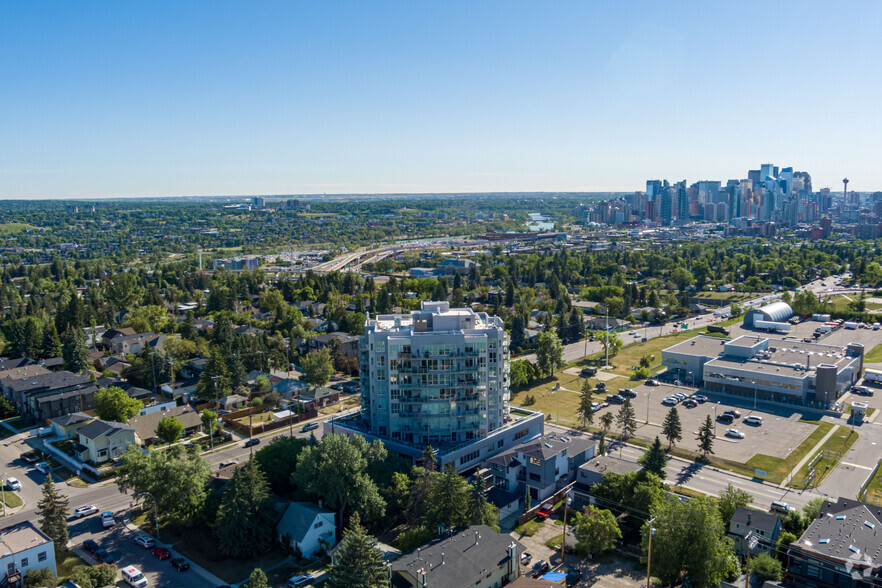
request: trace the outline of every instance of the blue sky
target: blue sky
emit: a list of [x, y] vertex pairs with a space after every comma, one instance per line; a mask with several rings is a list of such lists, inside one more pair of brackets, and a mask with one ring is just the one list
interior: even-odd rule
[[814, 186], [839, 188], [846, 174], [855, 190], [882, 190], [881, 44], [882, 2], [734, 2], [617, 2], [419, 1], [93, 2], [0, 0], [0, 198], [101, 197], [182, 195], [579, 190], [637, 190], [650, 178], [686, 180], [740, 178], [764, 161], [811, 172]]

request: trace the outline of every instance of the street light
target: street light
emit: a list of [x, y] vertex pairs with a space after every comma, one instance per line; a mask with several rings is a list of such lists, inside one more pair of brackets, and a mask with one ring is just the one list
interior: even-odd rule
[[143, 492], [138, 494], [133, 498], [137, 499], [144, 495], [148, 496], [152, 499], [154, 508], [154, 518], [156, 534], [156, 540], [158, 541], [160, 540], [158, 520], [158, 514], [156, 501], [154, 496], [149, 492]]
[[651, 588], [651, 575], [650, 571], [651, 557], [651, 547], [652, 537], [655, 533], [656, 530], [652, 527], [652, 523], [658, 518], [653, 516], [649, 521], [648, 549], [647, 550], [647, 580], [646, 587]]
[[719, 401], [717, 403], [713, 405], [714, 415], [714, 437], [716, 437], [716, 432], [717, 418], [716, 420], [717, 414], [717, 406], [719, 405]]
[[5, 486], [7, 481], [6, 474], [4, 471], [2, 481], [2, 486], [0, 486], [0, 494], [2, 494], [3, 510], [3, 517], [7, 516], [5, 497]]
[[647, 406], [645, 424], [648, 424], [649, 411], [650, 403], [650, 393], [645, 394], [647, 401], [646, 408]]
[[689, 375], [691, 384], [690, 383], [690, 388], [694, 390], [694, 375], [692, 371], [689, 371], [688, 374]]

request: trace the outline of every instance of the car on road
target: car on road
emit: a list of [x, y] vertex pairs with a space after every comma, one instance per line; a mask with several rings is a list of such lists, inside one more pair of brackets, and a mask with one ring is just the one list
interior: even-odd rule
[[107, 550], [102, 548], [97, 550], [92, 554], [103, 563], [108, 564], [112, 563], [116, 561], [116, 557], [108, 552]]
[[689, 408], [694, 408], [698, 406], [698, 402], [693, 399], [689, 398], [691, 399], [688, 399], [683, 402], [683, 406]]
[[637, 396], [637, 392], [632, 389], [628, 388], [624, 388], [619, 391], [619, 395], [629, 398], [636, 398]]
[[261, 443], [259, 438], [250, 438], [244, 443], [243, 447], [247, 447], [246, 448], [255, 446]]
[[726, 424], [730, 424], [734, 422], [735, 418], [730, 414], [721, 414], [716, 417], [716, 421]]
[[232, 459], [223, 461], [219, 463], [219, 468], [223, 469], [223, 468], [238, 464], [240, 460], [236, 459]]
[[301, 432], [306, 432], [318, 429], [319, 428], [319, 424], [314, 422], [313, 423], [309, 423], [305, 425], [301, 428]]
[[699, 403], [704, 403], [708, 401], [708, 399], [706, 396], [698, 394], [694, 394], [690, 397]]
[[538, 511], [536, 517], [540, 520], [544, 520], [548, 518], [553, 512], [553, 503], [548, 502], [542, 505]]
[[784, 502], [778, 501], [773, 501], [770, 508], [770, 512], [777, 513], [786, 514], [796, 509]]
[[47, 462], [40, 462], [36, 464], [35, 468], [40, 472], [46, 474], [51, 473], [52, 469]]
[[144, 549], [148, 549], [155, 546], [155, 542], [153, 538], [148, 536], [140, 535], [134, 538], [134, 542], [140, 546]]
[[29, 464], [33, 464], [39, 462], [39, 457], [35, 451], [29, 451], [21, 454], [20, 457], [23, 461]]
[[21, 483], [17, 478], [13, 477], [6, 478], [6, 485], [8, 489], [14, 491], [22, 489]]
[[573, 586], [577, 584], [582, 580], [583, 574], [582, 570], [570, 570], [566, 575], [565, 582], [566, 580], [566, 586]]
[[161, 560], [170, 559], [171, 555], [170, 551], [164, 547], [154, 547], [151, 554]]
[[183, 558], [173, 558], [170, 562], [172, 566], [179, 571], [185, 571], [190, 568], [190, 564]]
[[608, 395], [606, 398], [607, 401], [611, 403], [622, 404], [626, 399], [625, 397], [619, 394], [615, 394], [613, 395]]
[[314, 579], [314, 575], [310, 573], [295, 576], [289, 579], [287, 585], [290, 587], [294, 587], [305, 586], [311, 584]]
[[637, 334], [637, 332], [633, 330], [628, 333], [628, 334], [632, 336], [636, 336]]
[[114, 527], [115, 523], [112, 512], [108, 511], [104, 511], [106, 512], [101, 513], [101, 523], [103, 528]]
[[76, 508], [73, 513], [75, 518], [81, 518], [85, 516], [91, 515], [99, 512], [99, 508], [94, 505], [85, 505]]
[[537, 578], [545, 574], [550, 570], [550, 566], [548, 562], [544, 560], [539, 560], [534, 566], [532, 573], [533, 577]]
[[736, 410], [728, 410], [723, 412], [724, 415], [730, 415], [734, 418], [740, 418], [742, 413], [740, 411]]
[[762, 426], [764, 418], [756, 415], [751, 415], [744, 418], [742, 422], [749, 425]]
[[745, 434], [741, 431], [737, 429], [731, 429], [731, 428], [726, 430], [726, 436], [739, 439], [745, 439]]
[[656, 380], [651, 378], [645, 381], [645, 385], [650, 386], [658, 386], [659, 384], [660, 383]]
[[89, 553], [94, 553], [101, 548], [100, 547], [99, 544], [95, 541], [91, 539], [88, 539], [83, 542], [82, 547]]

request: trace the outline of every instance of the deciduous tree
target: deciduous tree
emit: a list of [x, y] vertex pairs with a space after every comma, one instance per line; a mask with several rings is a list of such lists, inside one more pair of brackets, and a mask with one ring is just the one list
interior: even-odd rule
[[731, 484], [728, 484], [726, 489], [719, 493], [719, 497], [718, 506], [723, 524], [728, 524], [738, 507], [746, 507], [753, 502], [753, 496], [745, 491], [735, 487]]
[[574, 534], [577, 541], [576, 549], [581, 555], [586, 556], [606, 551], [615, 547], [615, 543], [622, 538], [621, 530], [614, 514], [608, 510], [596, 508], [592, 506], [586, 506], [583, 513], [576, 513], [574, 527]]
[[157, 425], [155, 432], [160, 441], [170, 445], [172, 443], [180, 439], [184, 426], [177, 418], [169, 416], [161, 419]]
[[563, 357], [563, 346], [557, 334], [552, 331], [544, 331], [537, 337], [537, 362], [540, 372], [549, 376], [553, 376], [556, 370], [562, 368], [565, 364]]
[[329, 382], [334, 372], [333, 363], [330, 353], [327, 349], [321, 349], [307, 354], [303, 357], [301, 363], [303, 370], [303, 380], [308, 383], [315, 386], [323, 386]]
[[114, 421], [124, 423], [129, 419], [137, 415], [144, 406], [142, 402], [129, 396], [122, 388], [114, 386], [96, 391], [94, 395], [95, 412], [102, 420]]

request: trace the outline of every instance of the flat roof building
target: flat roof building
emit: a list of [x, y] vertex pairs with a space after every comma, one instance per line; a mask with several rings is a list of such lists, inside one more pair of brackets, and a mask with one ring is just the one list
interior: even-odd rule
[[662, 364], [683, 379], [691, 378], [696, 382], [702, 382], [707, 390], [741, 396], [755, 397], [774, 401], [827, 408], [833, 405], [838, 397], [857, 381], [861, 373], [864, 350], [862, 343], [849, 343], [846, 347], [783, 340], [751, 335], [745, 335], [732, 340], [706, 336], [698, 336], [662, 350]]

